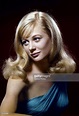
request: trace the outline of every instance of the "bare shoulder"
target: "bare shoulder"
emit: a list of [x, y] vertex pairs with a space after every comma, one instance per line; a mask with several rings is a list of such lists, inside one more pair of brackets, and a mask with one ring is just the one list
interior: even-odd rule
[[27, 90], [28, 92], [28, 88], [29, 87], [25, 86], [20, 93], [18, 97], [18, 101], [20, 102], [25, 100], [28, 96]]
[[8, 79], [6, 92], [9, 94], [15, 94], [13, 95], [18, 94], [19, 94], [22, 89], [26, 86], [26, 83], [22, 80], [24, 79], [18, 78], [12, 78], [12, 77]]

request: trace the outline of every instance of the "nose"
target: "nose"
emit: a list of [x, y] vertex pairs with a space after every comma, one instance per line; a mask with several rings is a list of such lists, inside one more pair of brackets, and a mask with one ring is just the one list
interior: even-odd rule
[[32, 53], [35, 49], [36, 51], [36, 49], [32, 42], [30, 42], [29, 47], [29, 51]]

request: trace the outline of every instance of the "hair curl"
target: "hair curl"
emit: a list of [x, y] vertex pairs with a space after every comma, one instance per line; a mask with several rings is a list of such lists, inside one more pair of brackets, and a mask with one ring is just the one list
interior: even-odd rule
[[55, 73], [71, 73], [75, 71], [76, 65], [75, 61], [73, 59], [67, 52], [64, 47], [64, 46], [60, 30], [56, 22], [53, 17], [52, 18], [49, 14], [42, 12], [38, 11], [34, 11], [34, 12], [29, 13], [22, 18], [17, 27], [14, 41], [14, 46], [17, 58], [14, 60], [11, 58], [10, 57], [7, 61], [6, 59], [4, 66], [3, 64], [3, 74], [5, 79], [7, 79], [11, 76], [13, 75], [14, 76], [20, 77], [24, 79], [25, 78], [27, 74], [25, 70], [26, 69], [27, 69], [29, 65], [28, 66], [29, 62], [29, 58], [27, 54], [23, 48], [22, 44], [21, 43], [22, 38], [26, 37], [26, 36], [28, 37], [31, 33], [31, 32], [38, 22], [39, 23], [43, 26], [42, 27], [44, 30], [49, 36], [52, 40], [52, 47], [50, 53], [49, 60], [50, 66], [48, 72]]

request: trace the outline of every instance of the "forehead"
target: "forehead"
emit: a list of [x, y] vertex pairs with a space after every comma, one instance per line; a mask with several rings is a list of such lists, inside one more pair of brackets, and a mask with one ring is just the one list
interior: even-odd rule
[[46, 35], [46, 33], [43, 26], [39, 23], [34, 24], [36, 25], [29, 25], [25, 30], [23, 34], [23, 38], [27, 38], [31, 36], [38, 35]]
[[38, 24], [37, 24], [32, 31], [30, 35], [34, 34], [38, 34], [36, 33], [40, 34], [44, 34], [45, 32], [45, 31], [42, 25]]

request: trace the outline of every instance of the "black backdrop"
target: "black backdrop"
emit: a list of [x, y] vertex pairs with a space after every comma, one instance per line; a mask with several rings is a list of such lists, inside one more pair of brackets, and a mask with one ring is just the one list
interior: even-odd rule
[[[58, 23], [61, 31], [62, 33], [63, 38], [64, 42], [75, 59], [76, 63], [77, 63], [77, 67], [75, 72], [78, 73], [79, 73], [79, 59], [78, 61], [79, 55], [79, 5], [77, 0], [51, 0], [53, 1], [47, 0], [11, 0], [4, 0], [0, 1], [0, 104], [5, 94], [7, 80], [4, 79], [2, 75], [2, 66], [4, 61], [10, 56], [14, 56], [15, 54], [13, 48], [13, 42], [15, 34], [15, 31], [18, 23], [21, 18], [27, 13], [33, 10], [39, 10], [49, 12], [47, 13], [52, 14]], [[70, 102], [69, 106], [66, 112], [64, 113], [73, 114], [74, 114], [74, 116], [77, 114], [79, 114], [79, 109], [78, 111], [79, 105], [79, 82], [70, 82], [68, 86], [68, 90]]]

